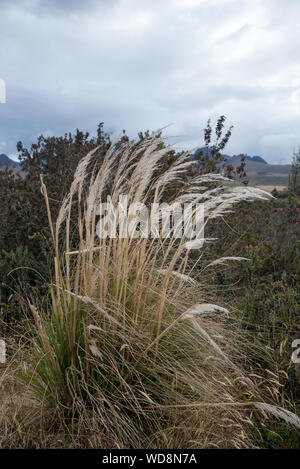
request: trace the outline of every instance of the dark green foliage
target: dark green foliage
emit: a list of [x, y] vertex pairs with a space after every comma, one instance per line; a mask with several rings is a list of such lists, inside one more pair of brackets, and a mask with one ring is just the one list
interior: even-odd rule
[[[100, 160], [110, 144], [110, 138], [103, 130], [103, 123], [100, 123], [97, 130], [97, 138], [92, 138], [88, 134], [77, 129], [75, 135], [66, 134], [62, 137], [45, 137], [41, 134], [36, 143], [32, 144], [30, 149], [25, 148], [21, 142], [17, 143], [22, 174], [14, 175], [13, 171], [7, 169], [0, 173], [0, 293], [2, 308], [2, 315], [7, 322], [20, 317], [20, 299], [24, 294], [25, 290], [28, 297], [36, 292], [37, 296], [43, 296], [47, 288], [51, 274], [52, 266], [50, 261], [52, 245], [50, 240], [49, 225], [43, 197], [41, 193], [41, 186], [40, 175], [42, 175], [50, 198], [52, 215], [55, 220], [62, 201], [70, 186], [76, 168], [80, 159], [97, 146], [99, 150], [95, 157]], [[16, 297], [19, 302], [15, 303]]]

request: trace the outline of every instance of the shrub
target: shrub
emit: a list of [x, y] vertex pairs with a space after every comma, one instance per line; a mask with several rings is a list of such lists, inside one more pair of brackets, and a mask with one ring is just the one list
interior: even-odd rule
[[[169, 186], [176, 181], [178, 190], [173, 200], [179, 203], [205, 201], [206, 222], [215, 219], [241, 200], [266, 197], [264, 192], [250, 188], [225, 186], [220, 183], [225, 179], [217, 175], [196, 176], [187, 183], [182, 174], [194, 164], [187, 152], [176, 159], [168, 169], [156, 176], [156, 170], [169, 148], [163, 148], [161, 139], [149, 136], [139, 142], [110, 147], [98, 171], [93, 172], [90, 167], [92, 152], [79, 162], [69, 193], [63, 202], [54, 227], [46, 187], [42, 184], [55, 251], [55, 278], [51, 287], [51, 302], [46, 310], [40, 312], [31, 304], [35, 325], [32, 331], [31, 368], [24, 377], [37, 395], [55, 409], [61, 420], [74, 427], [87, 428], [98, 435], [95, 446], [124, 448], [232, 447], [251, 446], [246, 430], [251, 422], [243, 423], [244, 411], [253, 406], [299, 425], [299, 417], [271, 405], [257, 402], [259, 394], [254, 382], [240, 368], [242, 354], [236, 346], [235, 331], [227, 322], [227, 310], [213, 303], [205, 285], [205, 273], [198, 282], [191, 276], [194, 268], [189, 261], [190, 249], [198, 247], [201, 237], [189, 242], [184, 238], [177, 239], [173, 232], [169, 238], [131, 237], [96, 238], [97, 209], [109, 184], [111, 200], [116, 208], [120, 195], [127, 194], [128, 202], [161, 203]], [[71, 216], [75, 200], [78, 212], [77, 233], [72, 232]], [[132, 219], [126, 220], [125, 227], [138, 227]], [[113, 217], [122, 217], [119, 207]], [[107, 221], [113, 214], [109, 207]], [[213, 182], [214, 189], [206, 189]]]

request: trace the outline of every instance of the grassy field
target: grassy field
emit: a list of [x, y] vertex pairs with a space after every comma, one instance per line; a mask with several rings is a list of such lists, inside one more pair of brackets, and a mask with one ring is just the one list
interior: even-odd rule
[[256, 187], [269, 192], [271, 193], [275, 188], [278, 192], [282, 192], [287, 189], [287, 187], [282, 185], [260, 185]]
[[[42, 181], [42, 186], [53, 245], [54, 278], [49, 279], [49, 293], [40, 299], [25, 291], [31, 314], [21, 320], [3, 324], [8, 360], [1, 368], [0, 388], [2, 393], [0, 430], [1, 448], [299, 448], [300, 379], [291, 358], [293, 339], [299, 335], [299, 240], [300, 228], [298, 212], [289, 207], [287, 198], [273, 199], [258, 190], [229, 184], [224, 185], [218, 175], [196, 175], [184, 177], [193, 162], [184, 154], [162, 172], [158, 170], [167, 150], [162, 149], [159, 139], [148, 138], [137, 146], [131, 144], [107, 153], [99, 170], [91, 172], [92, 153], [80, 161], [69, 193], [63, 201], [55, 224], [51, 216], [51, 201]], [[130, 203], [192, 202], [205, 199], [206, 214], [205, 237], [215, 240], [199, 248], [201, 238], [191, 241], [172, 235], [166, 238], [131, 237], [99, 238], [95, 235], [98, 204], [105, 193], [116, 203], [120, 194], [127, 194]], [[138, 229], [129, 218], [126, 228]], [[121, 217], [122, 211], [120, 207], [113, 216]]]

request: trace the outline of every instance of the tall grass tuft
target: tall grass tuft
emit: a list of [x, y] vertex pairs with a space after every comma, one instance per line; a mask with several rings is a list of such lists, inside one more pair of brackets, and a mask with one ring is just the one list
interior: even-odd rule
[[[124, 222], [123, 232], [130, 236], [97, 237], [98, 207], [109, 195], [116, 212], [108, 205], [106, 221], [111, 224], [122, 219], [122, 207], [118, 206], [119, 197], [126, 195], [128, 204], [160, 204], [166, 201], [179, 204], [203, 202], [205, 209], [205, 224], [228, 211], [241, 200], [267, 197], [266, 193], [257, 189], [235, 186], [218, 174], [187, 176], [194, 163], [187, 152], [175, 160], [167, 169], [160, 170], [168, 149], [163, 147], [161, 139], [150, 137], [139, 143], [113, 144], [101, 162], [100, 169], [93, 165], [96, 149], [80, 161], [69, 193], [63, 202], [55, 225], [52, 220], [46, 185], [42, 184], [55, 251], [55, 277], [51, 285], [48, 310], [39, 311], [31, 304], [34, 319], [33, 342], [31, 349], [31, 373], [27, 373], [30, 385], [38, 396], [55, 410], [68, 427], [77, 429], [79, 447], [81, 434], [85, 434], [90, 446], [106, 448], [170, 448], [251, 447], [247, 431], [251, 427], [250, 410], [259, 398], [255, 385], [241, 368], [242, 358], [235, 344], [235, 331], [228, 321], [228, 310], [215, 303], [206, 285], [206, 270], [201, 271], [201, 248], [204, 236], [201, 230], [193, 241], [176, 236], [178, 225], [171, 226], [171, 237], [163, 238], [161, 231], [157, 237], [149, 236], [149, 227], [144, 228], [144, 236], [135, 238], [132, 233], [139, 228], [132, 213]], [[271, 412], [272, 405], [264, 405], [261, 409]]]

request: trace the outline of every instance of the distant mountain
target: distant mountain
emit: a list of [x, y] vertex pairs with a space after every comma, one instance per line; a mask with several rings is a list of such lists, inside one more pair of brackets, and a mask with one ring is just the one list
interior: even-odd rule
[[[263, 158], [257, 155], [253, 156], [250, 156], [246, 155], [246, 161], [251, 161], [266, 164], [268, 164]], [[228, 160], [228, 163], [231, 163], [238, 159], [240, 162], [241, 157], [245, 156], [245, 154], [240, 154], [231, 156], [224, 154], [221, 155]], [[195, 151], [193, 156], [201, 152], [201, 150], [203, 155], [204, 155], [208, 154], [206, 153], [211, 151], [212, 150], [205, 148], [207, 147], [204, 147], [200, 148]]]
[[250, 160], [256, 162], [262, 163], [264, 164], [268, 164], [263, 158], [259, 156], [255, 156], [251, 157], [247, 156], [246, 159], [246, 160]]
[[19, 166], [19, 163], [11, 159], [5, 154], [0, 154], [0, 167], [3, 167], [0, 169], [2, 169], [7, 166], [10, 167], [15, 167]]
[[[288, 177], [291, 169], [291, 165], [278, 165], [268, 164], [262, 157], [255, 155], [255, 156], [246, 156], [246, 174], [250, 184], [255, 185], [280, 186], [288, 186]], [[0, 154], [0, 170], [4, 170], [6, 166], [13, 169], [14, 173], [22, 176], [22, 172], [19, 163], [12, 160], [5, 154]], [[242, 154], [230, 156], [226, 154], [222, 155], [226, 158], [228, 163], [235, 167], [239, 166]], [[193, 157], [202, 150], [204, 156], [209, 150], [206, 148], [199, 148], [194, 152]]]
[[[248, 156], [247, 154], [245, 159], [247, 160], [245, 161], [251, 161], [265, 164], [269, 164], [261, 157], [256, 155], [254, 156]], [[241, 154], [237, 155], [233, 155], [232, 157], [226, 155], [222, 155], [224, 156], [229, 159], [227, 160], [229, 161], [237, 158], [240, 160], [242, 156], [245, 156], [245, 155]]]
[[[291, 169], [291, 165], [282, 165], [268, 164], [262, 157], [255, 155], [257, 156], [246, 156], [246, 165], [245, 169], [250, 185], [261, 185], [273, 187], [278, 186], [287, 186], [289, 174]], [[240, 165], [241, 158], [244, 154], [235, 155], [231, 156], [223, 154], [222, 156], [227, 159], [227, 163], [228, 163], [235, 167]], [[209, 150], [204, 147], [196, 150], [192, 156], [193, 157], [202, 150], [204, 156]]]

